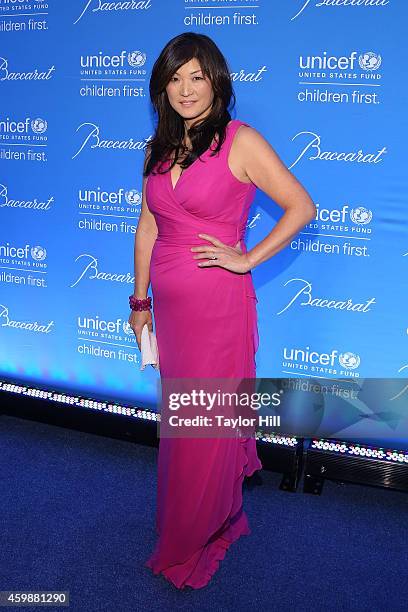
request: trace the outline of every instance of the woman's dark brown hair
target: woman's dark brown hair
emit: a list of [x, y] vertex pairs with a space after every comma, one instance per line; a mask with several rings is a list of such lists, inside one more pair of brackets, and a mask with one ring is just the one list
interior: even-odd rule
[[149, 152], [143, 176], [148, 176], [159, 162], [164, 162], [174, 151], [174, 161], [168, 171], [173, 167], [180, 153], [184, 154], [186, 150], [183, 144], [185, 133], [184, 119], [169, 104], [166, 87], [176, 71], [183, 65], [194, 58], [199, 62], [203, 75], [210, 80], [214, 94], [213, 104], [208, 115], [202, 120], [188, 130], [188, 136], [191, 142], [191, 150], [180, 165], [184, 170], [207, 150], [216, 138], [217, 146], [213, 147], [214, 155], [219, 151], [224, 141], [226, 127], [231, 118], [228, 108], [233, 108], [235, 104], [235, 97], [227, 61], [213, 40], [205, 35], [192, 32], [186, 32], [171, 39], [162, 50], [153, 67], [149, 87], [151, 101], [158, 118], [156, 130], [152, 140], [148, 142]]

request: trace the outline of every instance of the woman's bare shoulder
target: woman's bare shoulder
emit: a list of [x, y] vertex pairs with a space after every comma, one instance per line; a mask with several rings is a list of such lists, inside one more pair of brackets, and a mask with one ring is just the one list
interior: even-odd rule
[[250, 147], [256, 145], [264, 144], [268, 144], [264, 137], [257, 129], [250, 125], [243, 122], [238, 128], [235, 140], [243, 147]]

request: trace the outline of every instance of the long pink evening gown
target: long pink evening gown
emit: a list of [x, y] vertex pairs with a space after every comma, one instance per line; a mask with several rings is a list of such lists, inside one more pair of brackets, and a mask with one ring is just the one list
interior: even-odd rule
[[[190, 249], [194, 245], [212, 244], [196, 235], [202, 232], [216, 237], [229, 246], [234, 246], [241, 238], [241, 249], [246, 252], [244, 237], [249, 210], [256, 191], [255, 185], [241, 182], [232, 173], [228, 164], [228, 157], [234, 136], [243, 122], [233, 119], [227, 126], [226, 139], [218, 155], [210, 157], [211, 147], [184, 171], [173, 189], [170, 173], [150, 175], [147, 182], [146, 193], [148, 207], [155, 217], [158, 233], [151, 257], [150, 277], [152, 288], [154, 321], [160, 359], [160, 376], [172, 378], [206, 377], [213, 378], [256, 377], [255, 353], [258, 347], [257, 304], [251, 273], [240, 274], [215, 266], [201, 268]], [[241, 536], [251, 533], [242, 503], [242, 486], [244, 478], [263, 468], [256, 451], [256, 439], [252, 438], [159, 438], [156, 526], [158, 539], [153, 553], [145, 565], [181, 589], [187, 585], [196, 589], [205, 586], [217, 569], [229, 546]]]

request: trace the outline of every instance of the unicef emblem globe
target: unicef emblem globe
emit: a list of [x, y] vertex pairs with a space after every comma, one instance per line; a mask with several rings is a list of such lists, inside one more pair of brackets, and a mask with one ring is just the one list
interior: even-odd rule
[[137, 205], [141, 203], [142, 197], [139, 191], [135, 189], [130, 189], [132, 190], [128, 190], [125, 194], [125, 199], [128, 204], [133, 205]]
[[346, 352], [339, 355], [339, 362], [341, 366], [347, 369], [355, 369], [360, 365], [360, 361], [361, 361], [359, 356], [351, 352]]
[[130, 66], [135, 67], [139, 67], [144, 65], [146, 61], [146, 55], [144, 52], [138, 51], [133, 51], [128, 54], [128, 62]]
[[31, 121], [31, 127], [34, 133], [44, 133], [47, 129], [47, 125], [48, 127], [47, 121], [41, 118], [36, 118]]
[[133, 334], [133, 330], [128, 321], [124, 321], [122, 325], [122, 328], [125, 334], [127, 335], [131, 335]]
[[359, 63], [360, 67], [364, 70], [371, 71], [376, 70], [380, 67], [382, 60], [380, 55], [373, 52], [367, 52], [359, 55]]
[[368, 209], [364, 207], [358, 207], [351, 210], [350, 215], [351, 219], [354, 223], [363, 225], [367, 224], [371, 221], [372, 217], [372, 212]]
[[31, 248], [31, 255], [35, 260], [40, 261], [44, 260], [46, 257], [46, 250], [44, 247], [40, 246], [35, 246]]

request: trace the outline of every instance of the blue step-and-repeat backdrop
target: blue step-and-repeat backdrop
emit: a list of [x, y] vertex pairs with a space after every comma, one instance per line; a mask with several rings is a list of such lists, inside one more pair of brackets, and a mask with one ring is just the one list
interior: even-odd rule
[[[153, 134], [154, 122], [148, 91], [150, 72], [158, 53], [170, 38], [187, 30], [211, 35], [228, 60], [238, 102], [232, 116], [252, 124], [271, 144], [284, 162], [304, 185], [317, 205], [317, 217], [279, 254], [253, 270], [258, 306], [260, 344], [257, 356], [258, 377], [349, 378], [356, 380], [371, 377], [398, 379], [407, 376], [407, 263], [407, 80], [404, 68], [408, 6], [405, 0], [149, 0], [112, 1], [92, 0], [0, 0], [0, 377], [103, 397], [132, 400], [136, 405], [155, 401], [158, 373], [152, 368], [140, 372], [140, 355], [129, 323], [128, 295], [133, 291], [133, 241], [140, 211], [144, 148]], [[249, 249], [270, 232], [284, 211], [259, 189], [248, 221], [247, 244]]]

